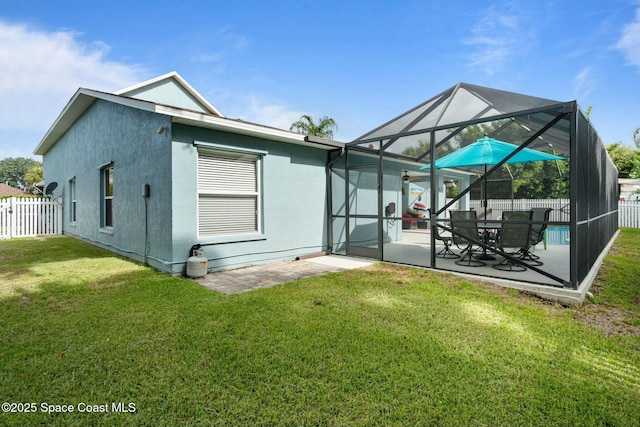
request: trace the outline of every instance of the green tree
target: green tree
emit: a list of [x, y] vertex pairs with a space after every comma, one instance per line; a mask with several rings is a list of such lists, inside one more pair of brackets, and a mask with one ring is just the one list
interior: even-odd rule
[[592, 111], [593, 106], [588, 106], [586, 112], [585, 110], [585, 115], [588, 119], [589, 118]]
[[25, 185], [27, 190], [31, 192], [35, 189], [35, 184], [39, 182], [43, 179], [43, 165], [39, 162], [32, 165], [25, 174], [24, 179]]
[[[430, 144], [427, 140], [420, 139], [415, 146], [409, 146], [404, 149], [401, 154], [409, 157], [415, 159], [421, 156], [429, 150]], [[428, 158], [425, 160], [428, 161]]]
[[[430, 150], [430, 141], [423, 139], [418, 140], [416, 145], [409, 146], [404, 149], [400, 154], [407, 156], [411, 158], [416, 159], [421, 158], [421, 161], [428, 163], [430, 158], [427, 155]], [[455, 151], [455, 147], [453, 147], [450, 143], [446, 143], [436, 148], [436, 159], [440, 158]]]
[[25, 180], [25, 176], [31, 167], [37, 165], [41, 165], [41, 163], [35, 160], [21, 157], [15, 158], [6, 158], [0, 161], [0, 182], [5, 183], [11, 186], [22, 189], [25, 189], [29, 186]]
[[640, 151], [634, 150], [631, 146], [625, 145], [620, 141], [606, 146], [607, 151], [611, 159], [618, 169], [619, 178], [634, 178], [640, 176]]
[[509, 165], [510, 170], [514, 177], [513, 184], [514, 198], [569, 198], [569, 166], [567, 161], [543, 161], [525, 164], [515, 164]]
[[638, 150], [640, 150], [640, 127], [634, 131], [634, 136], [633, 136], [635, 144]]
[[329, 139], [333, 139], [333, 131], [338, 129], [338, 127], [334, 119], [325, 116], [321, 117], [318, 123], [316, 124], [311, 116], [306, 114], [296, 121], [290, 126], [290, 130], [295, 132]]

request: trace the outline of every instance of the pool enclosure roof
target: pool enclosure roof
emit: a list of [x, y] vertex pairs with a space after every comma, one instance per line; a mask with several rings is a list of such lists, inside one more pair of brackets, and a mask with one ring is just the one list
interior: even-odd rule
[[[470, 209], [471, 191], [480, 190], [486, 207], [489, 181], [493, 181], [493, 187], [516, 178], [516, 173], [522, 173], [522, 179], [551, 181], [563, 197], [552, 204], [545, 198], [542, 203], [559, 214], [552, 220], [531, 222], [568, 228], [567, 248], [556, 248], [555, 261], [561, 253], [563, 270], [554, 271], [553, 262], [543, 266], [531, 265], [499, 250], [494, 252], [517, 263], [524, 263], [534, 276], [521, 275], [518, 281], [533, 283], [532, 291], [542, 285], [552, 289], [567, 288], [581, 300], [596, 274], [604, 253], [612, 243], [618, 228], [617, 171], [593, 125], [575, 101], [563, 102], [463, 83], [459, 83], [348, 143], [345, 148], [332, 162], [332, 178], [343, 185], [336, 186], [336, 199], [331, 208], [335, 235], [344, 240], [345, 253], [419, 265], [426, 264], [432, 268], [476, 274], [455, 263], [453, 268], [436, 256], [436, 232], [440, 229], [457, 234], [449, 228], [447, 210]], [[417, 257], [395, 256], [391, 244], [403, 241], [403, 233], [394, 241], [389, 231], [396, 221], [405, 221], [404, 213], [415, 182], [422, 182], [431, 189], [421, 202], [429, 208], [429, 217], [422, 217], [430, 231], [428, 244], [409, 244]], [[461, 166], [438, 169], [439, 162], [485, 137], [518, 146], [496, 163], [484, 164], [482, 168]], [[551, 154], [566, 163], [561, 168], [558, 162], [548, 168], [513, 168], [504, 173], [527, 150]], [[453, 177], [452, 173], [467, 173], [460, 177], [457, 195], [451, 199], [445, 192], [445, 179]], [[492, 269], [477, 274], [488, 277], [498, 277]], [[487, 245], [473, 239], [465, 239], [479, 246]], [[512, 189], [510, 197], [514, 211], [514, 193]]]
[[[459, 83], [448, 89], [349, 143], [349, 144], [366, 146], [371, 143], [383, 141], [385, 153], [401, 154], [408, 147], [425, 138], [425, 134], [432, 132], [436, 133], [436, 143], [459, 131], [470, 125], [491, 121], [504, 120], [508, 123], [518, 124], [532, 135], [542, 131], [538, 137], [527, 146], [533, 149], [552, 149], [557, 153], [569, 154], [569, 142], [570, 122], [565, 114], [573, 111], [576, 107], [576, 102], [563, 102], [530, 96], [464, 83]], [[566, 119], [557, 121], [549, 125], [559, 115]]]

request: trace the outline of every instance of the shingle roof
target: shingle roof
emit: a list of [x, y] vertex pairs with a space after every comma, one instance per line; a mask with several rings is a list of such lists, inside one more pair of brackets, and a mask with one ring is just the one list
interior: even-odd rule
[[29, 193], [27, 193], [17, 188], [8, 185], [3, 183], [0, 183], [0, 196], [22, 196], [29, 195]]

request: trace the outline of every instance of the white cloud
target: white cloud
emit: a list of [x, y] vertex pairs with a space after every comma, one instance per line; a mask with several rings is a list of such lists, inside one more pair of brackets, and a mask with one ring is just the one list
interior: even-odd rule
[[523, 31], [520, 24], [520, 20], [517, 15], [493, 7], [483, 12], [481, 18], [471, 30], [472, 36], [463, 42], [473, 47], [474, 51], [469, 58], [471, 67], [481, 70], [490, 75], [500, 69], [511, 56], [518, 53], [522, 48]]
[[587, 67], [582, 70], [573, 80], [573, 88], [576, 95], [576, 99], [583, 99], [587, 97], [591, 93], [595, 86], [595, 80], [592, 74], [591, 68]]
[[283, 105], [265, 103], [261, 101], [255, 96], [248, 96], [244, 102], [241, 101], [236, 104], [233, 109], [226, 117], [233, 118], [237, 118], [258, 124], [274, 127], [279, 129], [288, 130], [293, 122], [300, 119], [300, 116], [307, 113], [290, 109]]
[[249, 40], [246, 36], [235, 33], [233, 27], [229, 25], [225, 25], [227, 26], [220, 27], [213, 35], [214, 40], [218, 43], [231, 46], [237, 49], [244, 49], [250, 46]]
[[640, 7], [636, 12], [635, 20], [623, 28], [622, 35], [616, 46], [618, 48], [622, 50], [628, 62], [632, 65], [640, 67]]
[[68, 31], [46, 32], [27, 27], [26, 25], [12, 24], [0, 21], [0, 61], [2, 68], [0, 75], [0, 99], [11, 101], [0, 103], [0, 130], [27, 130], [46, 131], [79, 86], [108, 91], [118, 90], [140, 81], [143, 70], [138, 67], [107, 60], [109, 48], [106, 44], [99, 42], [88, 45], [78, 42], [78, 34]]

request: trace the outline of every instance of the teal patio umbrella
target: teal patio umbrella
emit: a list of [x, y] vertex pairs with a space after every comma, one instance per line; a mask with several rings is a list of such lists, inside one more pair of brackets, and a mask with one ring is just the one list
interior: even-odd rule
[[[487, 170], [487, 165], [496, 165], [519, 147], [516, 145], [490, 138], [486, 135], [473, 143], [441, 158], [437, 160], [435, 166], [437, 169], [448, 168], [463, 168], [484, 167], [485, 175]], [[524, 148], [506, 162], [506, 164], [525, 163], [553, 160], [566, 160], [562, 157], [527, 148]], [[484, 190], [485, 198], [484, 205], [486, 218], [486, 178], [484, 181]], [[426, 170], [430, 169], [431, 165], [427, 164], [418, 170]]]
[[[436, 169], [449, 168], [460, 168], [485, 167], [488, 165], [494, 165], [498, 163], [518, 148], [518, 146], [513, 144], [501, 141], [485, 136], [471, 144], [441, 158], [436, 161]], [[506, 162], [506, 164], [525, 163], [552, 160], [566, 160], [562, 157], [527, 148], [524, 148], [514, 156]], [[420, 170], [430, 169], [430, 164], [421, 167]]]

